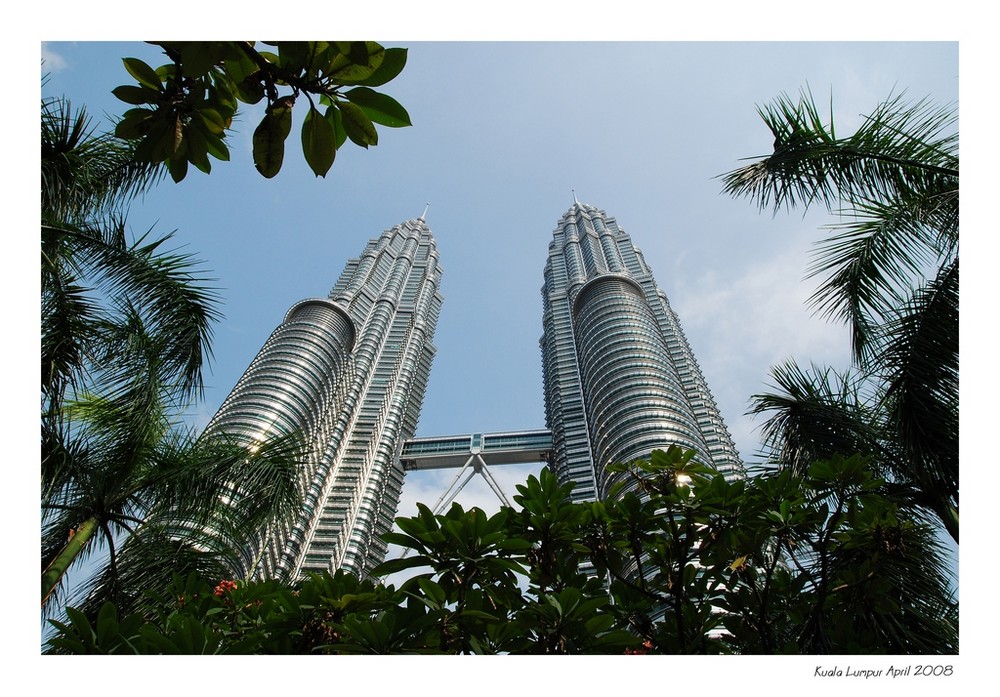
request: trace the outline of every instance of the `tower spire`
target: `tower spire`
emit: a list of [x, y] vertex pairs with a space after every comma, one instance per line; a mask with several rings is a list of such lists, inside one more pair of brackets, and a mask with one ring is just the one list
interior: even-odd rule
[[419, 220], [423, 222], [424, 220], [425, 222], [426, 215], [429, 208], [429, 203], [430, 202], [426, 203], [425, 208], [422, 214], [420, 215]]
[[576, 189], [571, 189], [573, 195], [574, 201], [575, 204], [579, 205], [579, 202], [576, 195], [575, 190]]

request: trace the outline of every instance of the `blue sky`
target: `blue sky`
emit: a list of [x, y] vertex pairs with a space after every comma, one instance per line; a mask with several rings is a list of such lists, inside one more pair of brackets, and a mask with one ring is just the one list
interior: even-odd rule
[[[811, 245], [832, 218], [822, 212], [761, 213], [749, 202], [723, 196], [717, 176], [770, 151], [772, 138], [755, 106], [808, 87], [823, 105], [831, 100], [839, 128], [849, 130], [868, 109], [895, 91], [945, 104], [958, 102], [958, 48], [956, 43], [548, 42], [383, 42], [410, 48], [407, 68], [383, 89], [407, 107], [414, 125], [405, 129], [381, 129], [379, 145], [366, 151], [346, 143], [326, 179], [314, 177], [304, 163], [294, 129], [281, 173], [271, 181], [258, 176], [249, 157], [255, 110], [244, 113], [231, 142], [232, 162], [216, 164], [208, 177], [193, 169], [181, 184], [165, 181], [131, 209], [130, 224], [137, 234], [152, 228], [203, 259], [224, 299], [204, 401], [189, 417], [202, 425], [214, 412], [290, 305], [305, 297], [326, 295], [349, 257], [358, 255], [369, 237], [424, 210], [440, 247], [445, 301], [434, 341], [438, 348], [418, 430], [418, 436], [544, 427], [539, 350], [542, 272], [552, 229], [576, 196], [615, 215], [648, 260], [679, 318], [745, 462], [758, 459], [757, 424], [744, 415], [750, 394], [767, 389], [769, 367], [786, 358], [846, 368], [848, 341], [845, 329], [815, 317], [805, 303], [816, 281], [804, 281]], [[155, 47], [137, 43], [43, 43], [45, 94], [64, 95], [97, 117], [122, 111], [110, 90], [129, 81], [120, 58], [136, 56], [155, 66], [165, 62]], [[412, 511], [415, 500], [433, 504], [452, 478], [450, 472], [409, 477], [400, 514]], [[494, 508], [496, 499], [478, 480], [463, 492], [462, 504]], [[533, 467], [497, 470], [509, 493]]]

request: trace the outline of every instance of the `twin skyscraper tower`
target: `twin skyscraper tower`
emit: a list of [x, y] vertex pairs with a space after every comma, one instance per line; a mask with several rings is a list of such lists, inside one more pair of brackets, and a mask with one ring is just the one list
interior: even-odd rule
[[627, 462], [673, 443], [697, 450], [701, 460], [729, 476], [743, 471], [741, 461], [675, 315], [632, 239], [604, 211], [575, 201], [555, 227], [544, 272], [541, 353], [547, 431], [413, 439], [435, 352], [432, 339], [442, 305], [440, 264], [435, 240], [423, 217], [396, 225], [368, 243], [360, 256], [349, 261], [328, 297], [303, 300], [288, 310], [206, 429], [233, 434], [252, 443], [297, 431], [306, 441], [308, 454], [300, 478], [303, 496], [302, 512], [292, 524], [275, 526], [257, 549], [248, 549], [242, 562], [246, 572], [282, 578], [342, 568], [364, 576], [388, 551], [380, 536], [391, 529], [407, 469], [429, 461], [484, 464], [490, 459], [546, 461], [561, 481], [573, 481], [575, 500], [600, 499], [611, 483], [603, 468], [609, 462]]

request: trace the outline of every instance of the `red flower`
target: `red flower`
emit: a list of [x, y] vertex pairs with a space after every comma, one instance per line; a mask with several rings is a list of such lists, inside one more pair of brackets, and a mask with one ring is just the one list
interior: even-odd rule
[[647, 639], [643, 643], [641, 647], [633, 649], [631, 648], [626, 648], [624, 652], [625, 655], [646, 655], [649, 651], [653, 649], [653, 645], [651, 641]]
[[222, 597], [226, 593], [236, 589], [237, 585], [235, 581], [229, 580], [223, 580], [214, 588], [214, 595], [217, 597]]

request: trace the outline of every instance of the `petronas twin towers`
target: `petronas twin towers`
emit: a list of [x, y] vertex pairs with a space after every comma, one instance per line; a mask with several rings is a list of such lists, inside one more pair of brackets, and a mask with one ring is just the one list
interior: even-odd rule
[[743, 466], [673, 311], [639, 251], [613, 218], [596, 208], [576, 202], [555, 228], [544, 273], [542, 359], [547, 433], [493, 434], [412, 441], [435, 350], [432, 339], [442, 304], [437, 246], [423, 216], [393, 227], [369, 242], [359, 258], [350, 260], [327, 298], [306, 299], [294, 305], [261, 349], [206, 429], [238, 435], [251, 444], [276, 435], [299, 433], [307, 442], [308, 457], [300, 476], [304, 505], [295, 523], [274, 527], [256, 549], [245, 550], [245, 571], [269, 577], [292, 578], [308, 572], [342, 568], [362, 575], [384, 558], [387, 550], [380, 536], [392, 526], [411, 453], [466, 455], [484, 465], [483, 448], [505, 448], [516, 459], [520, 442], [548, 464], [562, 481], [573, 481], [576, 500], [601, 498], [612, 483], [603, 471], [605, 463], [631, 460], [673, 443], [698, 450], [701, 459], [725, 474], [738, 475]]

